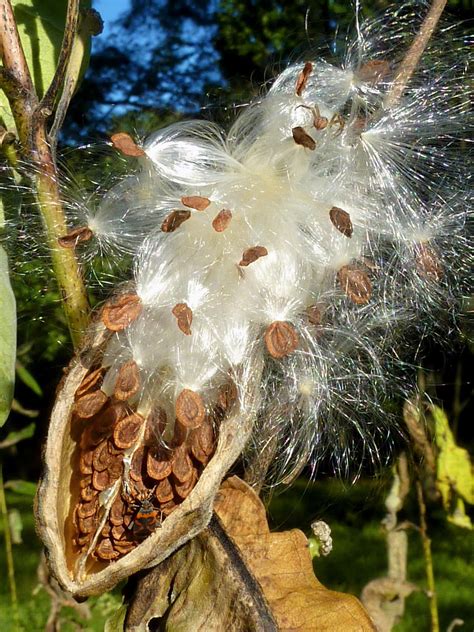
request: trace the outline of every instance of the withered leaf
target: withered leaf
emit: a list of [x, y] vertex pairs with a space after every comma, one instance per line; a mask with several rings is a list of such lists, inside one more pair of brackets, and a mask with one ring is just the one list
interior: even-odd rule
[[140, 382], [139, 369], [137, 364], [134, 360], [130, 360], [122, 365], [119, 370], [115, 385], [114, 394], [115, 398], [120, 401], [126, 401], [135, 395], [138, 391], [140, 387]]
[[199, 426], [203, 423], [205, 416], [205, 407], [201, 395], [189, 389], [183, 389], [177, 397], [175, 410], [178, 421], [187, 428], [195, 428]]
[[114, 430], [113, 437], [115, 445], [119, 448], [126, 449], [132, 446], [138, 438], [143, 421], [143, 417], [137, 413], [133, 413], [120, 421], [119, 422]]
[[435, 281], [440, 281], [443, 275], [443, 269], [439, 258], [430, 244], [426, 242], [421, 242], [415, 246], [415, 257], [417, 268], [420, 274]]
[[262, 246], [255, 246], [249, 248], [243, 252], [242, 258], [238, 265], [244, 267], [256, 261], [260, 258], [269, 254], [266, 248]]
[[216, 232], [224, 232], [229, 225], [232, 218], [232, 212], [228, 209], [222, 209], [216, 216], [212, 222], [212, 226]]
[[170, 456], [164, 449], [157, 448], [148, 450], [147, 459], [147, 474], [155, 480], [161, 480], [168, 477], [171, 473], [172, 469]]
[[191, 215], [190, 211], [181, 210], [173, 211], [166, 217], [161, 226], [161, 230], [168, 233], [173, 232], [180, 227], [182, 223], [189, 219]]
[[76, 401], [73, 408], [73, 412], [81, 418], [90, 418], [97, 414], [105, 405], [108, 401], [108, 397], [102, 390], [98, 390], [85, 395]]
[[116, 559], [120, 554], [114, 550], [112, 542], [109, 538], [104, 538], [95, 549], [95, 553], [100, 559], [108, 561]]
[[204, 211], [212, 203], [208, 198], [200, 196], [185, 196], [181, 198], [181, 202], [184, 206], [200, 211]]
[[338, 271], [337, 276], [339, 283], [346, 294], [355, 304], [362, 305], [368, 303], [372, 294], [372, 285], [368, 274], [363, 270], [351, 265], [344, 266]]
[[316, 142], [314, 140], [300, 125], [292, 129], [292, 133], [295, 143], [306, 148], [310, 150], [315, 150], [316, 146]]
[[353, 235], [353, 227], [351, 219], [349, 213], [340, 208], [336, 207], [332, 207], [329, 212], [330, 218], [332, 223], [338, 231], [344, 235], [349, 238]]
[[386, 60], [370, 60], [362, 65], [356, 73], [358, 79], [365, 82], [375, 85], [387, 78], [391, 70], [390, 62]]
[[111, 140], [114, 148], [118, 150], [123, 154], [127, 156], [133, 157], [137, 157], [145, 155], [144, 150], [136, 144], [129, 134], [122, 132], [111, 135]]
[[102, 383], [105, 370], [102, 366], [96, 369], [87, 373], [74, 395], [75, 400], [79, 399], [83, 396], [91, 391], [95, 390], [100, 387]]
[[174, 306], [172, 310], [172, 314], [176, 317], [178, 326], [181, 331], [186, 335], [191, 335], [191, 326], [193, 317], [193, 313], [190, 307], [185, 303], [179, 303]]
[[293, 325], [285, 321], [275, 321], [268, 326], [265, 332], [264, 338], [266, 347], [269, 353], [273, 358], [278, 359], [282, 358], [292, 353], [298, 347], [298, 335]]
[[172, 471], [173, 475], [179, 482], [183, 483], [189, 480], [193, 474], [193, 467], [192, 462], [188, 453], [188, 449], [184, 446], [180, 446], [174, 450], [172, 457]]
[[298, 96], [300, 96], [305, 88], [309, 77], [313, 69], [313, 64], [310, 62], [306, 62], [304, 66], [297, 79], [295, 87], [295, 91]]
[[174, 491], [168, 478], [164, 478], [166, 479], [161, 480], [156, 487], [155, 491], [155, 495], [157, 499], [160, 503], [166, 503], [174, 498]]
[[70, 231], [65, 235], [58, 238], [58, 244], [64, 248], [74, 249], [80, 243], [88, 241], [92, 238], [93, 234], [92, 230], [87, 226], [83, 226], [77, 228]]
[[142, 310], [142, 304], [140, 298], [137, 294], [127, 293], [121, 295], [105, 305], [102, 311], [101, 317], [102, 321], [107, 328], [112, 331], [122, 331], [139, 316]]

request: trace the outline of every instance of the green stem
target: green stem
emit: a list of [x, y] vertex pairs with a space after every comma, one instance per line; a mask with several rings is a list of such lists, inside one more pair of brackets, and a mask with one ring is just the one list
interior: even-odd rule
[[426, 506], [424, 500], [423, 491], [421, 482], [417, 479], [416, 485], [420, 516], [420, 533], [422, 541], [425, 563], [425, 567], [430, 608], [431, 622], [431, 632], [439, 632], [439, 620], [435, 582], [430, 538], [428, 537], [426, 517]]
[[8, 580], [11, 598], [13, 621], [16, 629], [20, 631], [20, 622], [18, 602], [14, 568], [14, 563], [12, 545], [12, 541], [6, 500], [3, 479], [2, 465], [0, 462], [0, 512], [3, 518], [5, 535], [5, 544]]

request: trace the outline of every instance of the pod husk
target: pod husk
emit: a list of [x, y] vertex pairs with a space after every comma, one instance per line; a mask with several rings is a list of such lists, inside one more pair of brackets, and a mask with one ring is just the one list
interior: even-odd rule
[[214, 499], [222, 480], [243, 449], [251, 431], [256, 414], [260, 372], [257, 367], [248, 383], [247, 391], [241, 396], [241, 406], [246, 411], [244, 416], [235, 407], [220, 424], [216, 450], [190, 494], [163, 522], [162, 526], [152, 533], [133, 550], [118, 560], [102, 564], [102, 568], [88, 572], [84, 569], [80, 576], [74, 576], [67, 563], [66, 550], [66, 522], [73, 500], [70, 490], [71, 479], [74, 475], [72, 455], [76, 445], [69, 432], [75, 393], [87, 372], [101, 359], [106, 345], [112, 334], [100, 323], [89, 333], [87, 346], [72, 361], [59, 387], [51, 418], [44, 454], [44, 472], [39, 485], [36, 500], [36, 525], [38, 533], [46, 548], [46, 555], [51, 572], [63, 588], [76, 597], [86, 597], [99, 594], [109, 590], [119, 582], [140, 570], [159, 564], [183, 544], [195, 536], [207, 526], [211, 518]]

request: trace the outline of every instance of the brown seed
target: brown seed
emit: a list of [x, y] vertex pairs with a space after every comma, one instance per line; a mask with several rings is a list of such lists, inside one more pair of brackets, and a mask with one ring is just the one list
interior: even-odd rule
[[191, 477], [186, 481], [182, 483], [180, 482], [174, 482], [173, 486], [176, 493], [180, 498], [185, 499], [193, 489], [196, 483], [198, 478], [197, 472], [193, 467], [193, 471]]
[[[91, 501], [97, 496], [98, 492], [90, 484], [85, 487], [81, 489], [80, 495], [81, 499], [85, 502], [89, 502]], [[91, 476], [91, 480], [92, 482], [92, 478]]]
[[229, 381], [221, 386], [218, 391], [217, 401], [220, 408], [226, 413], [232, 406], [236, 400], [238, 395], [237, 387], [233, 381]]
[[174, 452], [172, 458], [172, 471], [173, 475], [178, 481], [183, 483], [189, 480], [193, 473], [193, 469], [192, 462], [188, 453], [187, 447], [183, 446], [179, 446]]
[[168, 233], [173, 232], [180, 227], [182, 223], [189, 219], [191, 215], [191, 211], [177, 210], [173, 211], [166, 217], [161, 226], [161, 230]]
[[283, 321], [275, 321], [267, 327], [264, 337], [266, 347], [269, 353], [273, 358], [280, 359], [292, 353], [298, 347], [298, 336], [294, 326], [290, 323]]
[[193, 315], [191, 308], [185, 303], [179, 303], [174, 306], [172, 310], [172, 314], [176, 317], [178, 326], [181, 331], [186, 335], [191, 335], [191, 327]]
[[86, 394], [98, 389], [102, 383], [105, 370], [102, 366], [96, 369], [87, 373], [74, 395], [75, 400], [79, 399]]
[[297, 79], [295, 87], [295, 91], [298, 96], [300, 96], [305, 88], [309, 77], [313, 69], [313, 64], [310, 62], [306, 62], [304, 66]]
[[269, 254], [266, 248], [262, 246], [255, 246], [249, 248], [243, 252], [242, 258], [238, 265], [244, 267], [256, 261], [260, 258]]
[[78, 525], [80, 532], [84, 534], [88, 534], [92, 532], [97, 523], [97, 519], [95, 514], [84, 518], [78, 518]]
[[344, 235], [349, 238], [353, 235], [353, 227], [351, 219], [349, 213], [340, 208], [336, 207], [332, 207], [329, 212], [329, 214], [331, 221], [338, 231]]
[[183, 389], [176, 400], [176, 417], [181, 424], [187, 428], [195, 428], [201, 425], [205, 417], [205, 407], [201, 396], [197, 393], [189, 389]]
[[84, 476], [79, 479], [79, 485], [80, 489], [83, 489], [89, 485], [90, 485], [92, 477], [91, 474], [87, 474], [89, 475]]
[[174, 500], [169, 500], [169, 501], [162, 505], [161, 505], [160, 509], [162, 513], [165, 517], [169, 516], [177, 507], [178, 506]]
[[112, 542], [109, 538], [104, 538], [99, 544], [96, 548], [95, 551], [96, 556], [105, 561], [110, 561], [115, 559], [119, 557], [119, 553], [114, 550]]
[[116, 402], [103, 410], [100, 415], [100, 422], [101, 428], [108, 433], [113, 428], [115, 427], [118, 422], [124, 418], [129, 414], [130, 410], [129, 406], [124, 402]]
[[93, 457], [92, 464], [94, 470], [98, 471], [102, 471], [107, 469], [112, 459], [108, 449], [108, 443], [105, 438], [95, 449], [93, 453]]
[[163, 408], [155, 405], [146, 419], [146, 426], [144, 439], [145, 445], [151, 445], [156, 443], [161, 438], [166, 427], [167, 417], [166, 413]]
[[327, 117], [319, 116], [315, 116], [313, 121], [313, 125], [315, 129], [319, 131], [323, 130], [327, 127], [329, 122]]
[[123, 471], [123, 455], [121, 454], [119, 455], [111, 456], [111, 461], [109, 465], [109, 473], [112, 480], [115, 480], [121, 476]]
[[124, 555], [128, 553], [135, 548], [136, 544], [134, 542], [127, 540], [122, 540], [114, 543], [114, 548], [120, 555]]
[[232, 212], [227, 209], [222, 209], [216, 216], [212, 222], [212, 226], [216, 232], [224, 232], [229, 225], [232, 218]]
[[145, 460], [145, 446], [141, 446], [134, 452], [130, 466], [130, 475], [133, 480], [137, 483], [141, 484], [143, 475]]
[[101, 317], [102, 321], [107, 328], [112, 331], [122, 331], [139, 316], [142, 310], [142, 304], [139, 296], [132, 293], [127, 293], [121, 295], [105, 305], [102, 311]]
[[316, 147], [316, 143], [314, 140], [302, 127], [299, 126], [292, 129], [292, 133], [295, 143], [304, 147], [310, 150], [314, 150]]
[[96, 490], [101, 491], [108, 488], [112, 483], [110, 474], [108, 470], [100, 471], [94, 471], [92, 478], [92, 485]]
[[212, 203], [208, 198], [199, 196], [185, 196], [181, 198], [181, 203], [185, 206], [199, 211], [203, 211]]
[[82, 549], [87, 548], [87, 546], [91, 540], [92, 534], [83, 534], [85, 535], [75, 537], [74, 540], [74, 544], [78, 547]]
[[145, 155], [144, 150], [136, 144], [129, 134], [122, 132], [111, 135], [111, 140], [114, 148], [118, 150], [123, 154], [127, 156], [133, 157], [137, 157]]
[[135, 395], [138, 391], [140, 387], [140, 382], [139, 369], [137, 363], [133, 360], [127, 362], [120, 367], [115, 385], [114, 394], [115, 398], [120, 401], [126, 401]]
[[80, 445], [83, 450], [87, 450], [92, 449], [97, 445], [105, 438], [107, 438], [110, 433], [110, 428], [102, 425], [102, 417], [99, 417], [99, 419], [96, 419], [92, 425], [86, 428], [81, 438]]
[[82, 502], [77, 505], [77, 514], [79, 519], [86, 518], [95, 514], [98, 507], [98, 501], [96, 497], [92, 500], [87, 502]]
[[116, 540], [120, 540], [126, 533], [124, 526], [121, 523], [120, 525], [116, 525], [112, 527], [111, 532], [112, 537]]
[[306, 312], [308, 320], [312, 325], [319, 326], [322, 320], [322, 312], [320, 308], [316, 305], [312, 305], [306, 308]]
[[344, 266], [338, 271], [337, 276], [339, 283], [346, 294], [355, 304], [362, 305], [368, 303], [371, 297], [372, 291], [372, 285], [367, 273], [363, 270], [354, 266], [348, 265]]
[[137, 440], [143, 421], [143, 417], [136, 413], [133, 413], [126, 417], [119, 422], [114, 430], [113, 437], [115, 445], [119, 448], [126, 449], [132, 446]]
[[73, 249], [80, 243], [88, 241], [92, 238], [93, 234], [92, 230], [88, 226], [83, 226], [72, 230], [65, 235], [58, 238], [58, 244], [64, 248]]
[[102, 537], [109, 537], [111, 533], [112, 528], [110, 524], [109, 523], [105, 523], [100, 533]]
[[435, 281], [440, 281], [443, 275], [443, 269], [439, 258], [430, 244], [425, 241], [415, 245], [415, 258], [417, 267], [420, 274]]
[[162, 449], [157, 448], [148, 450], [147, 461], [147, 474], [155, 480], [161, 480], [168, 477], [172, 471], [172, 466], [170, 456]]
[[79, 469], [82, 474], [92, 474], [92, 466], [93, 450], [88, 450], [82, 453], [79, 462]]
[[212, 453], [214, 449], [214, 430], [211, 422], [207, 419], [199, 428], [192, 431], [190, 439], [190, 446], [193, 456], [202, 463], [206, 463], [209, 457]]
[[170, 482], [168, 478], [167, 478], [160, 481], [155, 490], [155, 495], [157, 499], [160, 503], [166, 503], [174, 498], [174, 492]]
[[123, 519], [125, 511], [125, 504], [119, 494], [113, 502], [110, 510], [109, 519], [112, 525], [118, 526], [123, 524]]
[[76, 401], [73, 408], [73, 412], [81, 418], [91, 418], [101, 410], [108, 401], [107, 395], [102, 390], [98, 390], [85, 395]]
[[375, 85], [385, 79], [390, 74], [391, 68], [390, 62], [386, 60], [370, 60], [360, 67], [356, 74], [359, 80]]

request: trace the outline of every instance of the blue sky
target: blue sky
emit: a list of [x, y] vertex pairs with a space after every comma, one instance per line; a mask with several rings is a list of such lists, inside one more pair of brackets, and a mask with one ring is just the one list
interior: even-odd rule
[[92, 2], [93, 8], [99, 11], [104, 21], [104, 35], [108, 36], [111, 22], [118, 18], [129, 6], [129, 0], [93, 0]]

